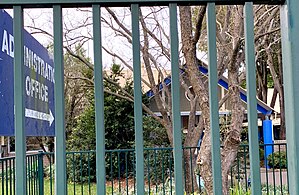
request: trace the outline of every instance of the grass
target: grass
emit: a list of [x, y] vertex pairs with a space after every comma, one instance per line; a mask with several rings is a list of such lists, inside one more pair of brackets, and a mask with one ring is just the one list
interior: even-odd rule
[[[96, 194], [96, 183], [85, 184], [75, 183], [77, 184], [72, 183], [68, 183], [67, 190], [69, 195], [92, 195]], [[275, 194], [274, 191], [274, 186], [270, 185], [268, 186], [262, 185], [262, 195], [271, 194], [269, 195], [276, 194], [278, 195], [283, 194], [288, 194], [287, 186], [282, 186], [282, 193], [280, 186], [275, 186]], [[162, 186], [158, 185], [157, 192], [153, 188], [150, 193], [151, 195], [170, 194], [171, 188], [172, 186], [172, 192], [174, 195], [174, 185], [169, 185], [169, 181], [164, 184], [164, 191]], [[106, 195], [113, 195], [111, 194], [117, 195], [126, 194], [126, 188], [123, 184], [121, 187], [121, 191], [120, 192], [118, 186], [114, 186], [114, 189], [108, 182], [106, 186]], [[50, 179], [44, 179], [44, 195], [55, 195], [54, 187], [54, 183], [51, 184]], [[5, 195], [9, 195], [13, 194], [13, 190], [11, 191], [13, 184], [10, 180], [7, 180], [7, 185], [4, 181], [4, 186], [0, 185], [0, 194]], [[230, 195], [247, 195], [251, 193], [247, 191], [240, 185], [230, 189]], [[38, 187], [33, 188], [38, 181], [30, 180], [31, 186], [30, 184], [30, 189], [32, 189], [29, 194], [38, 194]], [[134, 195], [134, 190], [130, 186], [128, 195]], [[148, 188], [146, 188], [144, 193], [148, 194]], [[114, 193], [112, 193], [112, 188], [113, 190]]]
[[[96, 184], [94, 183], [89, 184], [91, 185], [85, 184], [80, 184], [68, 183], [67, 188], [68, 194], [75, 195], [83, 195], [81, 194], [88, 195], [92, 195], [96, 194]], [[50, 181], [51, 180], [46, 179], [44, 182], [44, 195], [48, 195], [55, 194], [54, 188], [54, 184], [52, 181], [52, 187]]]
[[[96, 194], [96, 184], [94, 183], [90, 183], [90, 185], [86, 184], [74, 183], [68, 183], [67, 188], [68, 194], [71, 195], [92, 195]], [[52, 183], [52, 190], [50, 186], [51, 186], [50, 180], [46, 179], [44, 182], [44, 195], [53, 195], [55, 194], [54, 187], [54, 183]], [[121, 189], [122, 193], [119, 193], [119, 189], [116, 187], [113, 188], [110, 186], [106, 186], [106, 195], [113, 195], [111, 194], [117, 195], [126, 194], [126, 189]], [[134, 193], [133, 192], [129, 192], [130, 195]], [[112, 189], [113, 189], [114, 193], [112, 193]], [[133, 191], [132, 189], [131, 191]]]
[[[69, 195], [92, 195], [96, 194], [96, 185], [95, 183], [85, 184], [75, 183], [68, 183], [67, 187], [67, 191]], [[0, 194], [5, 195], [9, 195], [14, 194], [13, 184], [14, 183], [9, 180], [7, 180], [7, 185], [4, 181], [4, 186], [0, 185]], [[51, 183], [49, 179], [45, 179], [44, 182], [44, 195], [54, 195], [55, 193], [54, 186], [54, 182]], [[125, 189], [120, 189], [123, 193], [119, 193], [119, 189], [116, 187], [113, 188], [110, 186], [106, 186], [106, 194], [109, 195], [113, 195], [111, 194], [118, 195], [122, 194], [127, 190]], [[37, 181], [35, 180], [30, 180], [30, 185], [28, 185], [28, 186], [30, 190], [29, 194], [38, 194], [38, 190]], [[132, 192], [129, 192], [130, 195], [133, 194], [133, 189]], [[114, 193], [112, 193], [112, 189], [113, 189]]]

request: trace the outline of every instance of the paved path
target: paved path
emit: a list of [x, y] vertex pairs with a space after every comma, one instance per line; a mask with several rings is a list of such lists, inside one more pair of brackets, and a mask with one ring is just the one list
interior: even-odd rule
[[265, 168], [261, 168], [261, 180], [262, 184], [267, 184], [267, 180], [269, 185], [273, 185], [278, 186], [282, 184], [283, 185], [287, 185], [287, 171], [285, 170], [280, 170], [282, 171], [270, 169], [267, 170], [267, 172]]

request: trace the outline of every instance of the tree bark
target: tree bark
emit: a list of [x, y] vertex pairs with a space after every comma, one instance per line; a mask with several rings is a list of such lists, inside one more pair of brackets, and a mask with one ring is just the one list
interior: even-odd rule
[[[208, 92], [207, 88], [205, 84], [200, 76], [198, 69], [196, 54], [196, 44], [193, 39], [192, 34], [191, 7], [185, 6], [178, 7], [180, 11], [181, 31], [182, 45], [182, 49], [186, 62], [186, 71], [189, 77], [190, 82], [197, 97], [198, 95], [199, 106], [202, 112], [201, 117], [204, 123], [205, 135], [203, 139], [203, 144], [200, 149], [199, 158], [201, 162], [200, 171], [202, 173], [202, 177], [205, 182], [205, 188], [208, 194], [213, 193], [213, 189], [211, 181], [212, 181], [212, 176], [210, 143], [210, 137], [205, 134], [209, 134], [210, 129], [209, 125], [210, 125], [209, 111]], [[198, 137], [192, 138], [198, 142], [200, 134]]]
[[[231, 55], [231, 59], [228, 65], [228, 75], [229, 85], [230, 101], [232, 106], [231, 111], [231, 123], [229, 131], [226, 133], [221, 154], [222, 156], [222, 182], [223, 194], [228, 194], [228, 174], [232, 164], [236, 157], [239, 147], [241, 141], [240, 138], [244, 116], [244, 108], [242, 102], [240, 98], [239, 81], [239, 66], [240, 62], [238, 58], [238, 54], [241, 47], [241, 38], [243, 35], [243, 30], [237, 29], [241, 26], [243, 26], [243, 20], [242, 13], [235, 12], [233, 13], [234, 23], [234, 35], [235, 39], [233, 42], [233, 51]], [[237, 10], [243, 10], [241, 6]]]
[[199, 189], [197, 184], [195, 171], [196, 167], [196, 157], [194, 153], [195, 151], [195, 149], [185, 149], [183, 154], [185, 165], [185, 179], [186, 177], [185, 186], [185, 190], [187, 194], [190, 194], [198, 191]]
[[271, 108], [274, 108], [276, 101], [278, 93], [277, 89], [275, 88], [274, 88], [271, 100], [270, 105]]
[[278, 69], [280, 76], [279, 82], [280, 80], [281, 93], [279, 93], [280, 109], [280, 136], [279, 134], [280, 139], [285, 140], [286, 138], [286, 132], [285, 115], [285, 102], [284, 95], [283, 74], [282, 62], [281, 55], [281, 49], [279, 50], [278, 59]]
[[205, 190], [208, 195], [213, 195], [213, 185], [212, 168], [211, 149], [210, 129], [207, 127], [209, 129], [205, 129], [205, 134], [202, 141], [202, 145], [201, 146], [199, 155], [197, 159], [197, 163], [199, 167], [200, 171], [200, 175], [202, 178], [204, 182]]

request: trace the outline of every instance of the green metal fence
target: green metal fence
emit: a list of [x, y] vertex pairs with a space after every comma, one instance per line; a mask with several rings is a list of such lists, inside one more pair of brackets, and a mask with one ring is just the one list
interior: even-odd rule
[[[144, 154], [144, 166], [145, 194], [175, 194], [173, 148], [146, 148]], [[134, 149], [121, 149], [119, 150], [107, 150], [105, 154], [106, 184], [106, 194], [136, 194], [136, 180], [135, 153]], [[262, 190], [263, 194], [284, 194], [288, 193], [288, 185], [286, 163], [286, 158], [283, 154], [286, 150], [286, 144], [275, 144], [273, 145], [260, 145], [260, 150], [261, 166], [260, 170], [262, 179]], [[80, 152], [67, 152], [66, 156], [67, 168], [67, 194], [71, 195], [82, 194], [95, 194], [96, 186], [96, 151], [82, 151]], [[27, 156], [27, 169], [26, 173], [27, 181], [27, 194], [32, 195], [54, 195], [54, 153], [48, 153], [40, 152]], [[229, 178], [231, 189], [241, 188], [244, 191], [250, 191], [251, 187], [249, 152], [249, 145], [241, 145], [235, 162], [231, 169]], [[0, 159], [1, 172], [0, 176], [1, 180], [0, 191], [1, 195], [8, 195], [15, 194], [15, 172], [14, 157]], [[198, 167], [195, 162], [195, 159], [190, 154], [190, 158], [186, 160], [192, 163], [188, 170], [186, 165], [188, 162], [184, 161], [183, 181], [186, 182], [186, 171], [189, 171], [193, 174], [192, 180], [193, 188], [191, 194], [204, 191], [203, 185]], [[268, 157], [268, 165], [271, 162], [276, 162], [275, 166], [272, 164], [269, 169], [265, 168], [264, 151], [266, 146], [271, 147], [275, 150], [277, 155]], [[196, 153], [197, 148], [183, 148], [183, 152]]]
[[217, 83], [215, 57], [215, 4], [245, 4], [244, 14], [245, 26], [246, 63], [247, 75], [248, 103], [250, 163], [251, 181], [251, 194], [261, 194], [259, 163], [258, 154], [256, 113], [255, 60], [253, 29], [253, 18], [252, 11], [254, 3], [281, 5], [282, 46], [284, 74], [284, 86], [286, 103], [286, 118], [289, 168], [290, 194], [299, 194], [299, 145], [298, 141], [299, 133], [299, 104], [297, 100], [299, 96], [297, 85], [299, 81], [299, 59], [298, 55], [299, 47], [298, 39], [299, 23], [298, 0], [253, 0], [249, 2], [244, 0], [122, 0], [0, 0], [0, 7], [14, 7], [14, 41], [15, 45], [14, 56], [14, 85], [16, 144], [15, 177], [17, 195], [26, 195], [26, 175], [25, 156], [24, 109], [23, 61], [24, 57], [23, 44], [23, 17], [23, 7], [53, 7], [54, 29], [54, 52], [55, 74], [55, 125], [56, 129], [55, 176], [55, 193], [59, 195], [65, 195], [67, 191], [66, 186], [65, 131], [64, 112], [64, 85], [63, 72], [64, 68], [62, 44], [63, 40], [62, 19], [62, 7], [69, 7], [92, 6], [93, 10], [94, 47], [95, 65], [95, 87], [97, 147], [97, 194], [101, 195], [106, 193], [105, 168], [104, 155], [105, 151], [104, 144], [105, 131], [104, 124], [102, 64], [101, 53], [101, 32], [100, 7], [109, 6], [126, 6], [131, 7], [132, 15], [132, 27], [134, 78], [134, 100], [136, 149], [135, 153], [136, 187], [136, 193], [140, 195], [144, 194], [145, 185], [144, 180], [144, 163], [142, 127], [142, 114], [140, 76], [140, 47], [138, 18], [140, 6], [164, 5], [169, 6], [170, 18], [172, 85], [172, 112], [174, 147], [173, 156], [175, 189], [178, 195], [183, 194], [183, 175], [180, 114], [179, 83], [178, 50], [177, 5], [199, 5], [208, 4], [208, 34], [209, 70], [211, 119], [212, 135], [213, 182], [219, 187], [214, 187], [214, 194], [221, 194], [221, 179], [220, 174], [221, 170], [218, 135], [218, 119], [214, 120], [218, 115], [216, 83]]

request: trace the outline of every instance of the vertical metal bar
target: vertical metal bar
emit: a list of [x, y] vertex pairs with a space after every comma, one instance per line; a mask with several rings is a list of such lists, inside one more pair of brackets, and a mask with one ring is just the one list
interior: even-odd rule
[[281, 11], [282, 47], [283, 69], [284, 86], [285, 102], [288, 102], [285, 105], [285, 109], [287, 112], [285, 114], [287, 131], [286, 132], [287, 141], [288, 165], [289, 179], [289, 192], [291, 195], [295, 194], [299, 194], [299, 145], [298, 141], [299, 137], [299, 111], [299, 104], [298, 100], [299, 94], [298, 86], [299, 80], [299, 54], [298, 56], [299, 46], [298, 36], [299, 28], [299, 11], [298, 13], [299, 1], [297, 0], [287, 0], [285, 4], [281, 7]]
[[137, 190], [137, 194], [140, 195], [144, 194], [144, 165], [143, 144], [143, 140], [142, 107], [142, 103], [141, 80], [141, 75], [140, 52], [140, 43], [139, 20], [139, 4], [132, 4], [131, 7], [132, 26], [133, 58], [133, 66], [134, 70], [133, 74], [134, 86], [134, 107], [135, 137], [135, 141], [136, 163], [136, 172]]
[[[5, 160], [1, 160], [1, 171], [2, 169], [1, 174], [1, 182], [2, 180], [1, 185], [2, 183], [1, 188], [2, 186], [1, 190], [1, 194], [5, 195], [4, 194], [6, 193], [4, 193], [5, 189], [4, 184], [5, 182], [4, 177], [5, 179], [4, 173], [5, 173], [4, 169], [5, 171], [4, 166]], [[15, 173], [15, 168], [14, 171]]]
[[128, 156], [129, 152], [125, 152], [125, 168], [126, 182], [126, 194], [128, 195], [129, 193], [128, 176], [129, 178], [128, 171]]
[[90, 178], [91, 180], [91, 172], [90, 157], [90, 152], [88, 152], [88, 193], [91, 194], [91, 183]]
[[172, 118], [173, 138], [173, 142], [174, 164], [175, 186], [175, 190], [176, 194], [183, 194], [183, 175], [182, 152], [182, 148], [181, 127], [180, 104], [180, 92], [179, 69], [179, 56], [178, 47], [179, 43], [178, 36], [177, 13], [177, 5], [178, 4], [174, 3], [169, 4], [170, 26], [170, 33], [171, 55], [171, 76], [172, 82], [171, 86], [172, 106]]
[[157, 172], [157, 152], [155, 149], [154, 154], [154, 166], [155, 180], [155, 191], [157, 195], [158, 189], [158, 181], [157, 183], [158, 178], [156, 177], [158, 177]]
[[[273, 184], [273, 187], [274, 195], [276, 195], [276, 189], [275, 176], [276, 174], [274, 162], [274, 154], [273, 152], [271, 156], [272, 156], [273, 167], [272, 168], [272, 175], [273, 179], [272, 177]], [[272, 151], [274, 151], [274, 146], [272, 143], [272, 145], [271, 148], [272, 146]], [[280, 159], [280, 156], [279, 157]]]
[[135, 154], [136, 153], [132, 152], [132, 156], [133, 168], [133, 189], [135, 195], [136, 193], [136, 165]]
[[240, 183], [240, 178], [241, 180], [240, 175], [240, 158], [238, 154], [237, 155], [236, 159], [237, 157], [237, 173], [238, 177], [237, 175], [238, 179], [238, 183]]
[[[186, 173], [187, 169], [186, 168], [186, 164], [189, 163], [184, 160], [183, 164], [184, 178], [184, 185], [186, 190], [187, 184], [187, 174]], [[183, 148], [183, 155], [185, 153], [187, 149], [185, 148]]]
[[247, 97], [247, 112], [248, 118], [249, 140], [250, 162], [251, 179], [252, 189], [251, 191], [253, 195], [261, 194], [261, 184], [260, 171], [259, 166], [260, 168], [259, 147], [258, 139], [257, 116], [257, 112], [256, 107], [257, 103], [256, 96], [256, 82], [255, 61], [254, 38], [254, 33], [253, 10], [253, 2], [246, 2], [244, 7], [245, 17], [244, 25], [245, 31], [245, 44], [246, 66], [246, 75]]
[[120, 167], [120, 155], [121, 151], [117, 151], [117, 164], [118, 168], [117, 166], [118, 174], [118, 179], [117, 177], [118, 181], [118, 190], [120, 195], [121, 193], [121, 182]]
[[169, 171], [169, 179], [170, 193], [172, 195], [172, 190], [173, 192], [172, 185], [172, 151], [170, 150], [168, 150], [169, 160], [168, 158], [169, 162], [169, 169], [168, 167]]
[[10, 186], [9, 184], [10, 188], [10, 195], [12, 195], [12, 193], [13, 189], [11, 188], [13, 188], [12, 185], [13, 178], [12, 177], [12, 161], [10, 158], [9, 163], [9, 176]]
[[[82, 152], [79, 152], [80, 162], [80, 176], [81, 190], [81, 195], [83, 195], [84, 191], [83, 193], [83, 161], [82, 163], [83, 159], [83, 155]], [[76, 184], [75, 182], [74, 184]]]
[[53, 181], [52, 172], [53, 174], [52, 166], [53, 162], [52, 164], [53, 154], [51, 154], [50, 159], [49, 165], [50, 167], [49, 166], [50, 172], [50, 184], [49, 189], [50, 187], [49, 192], [50, 190], [50, 195], [54, 194], [53, 193], [52, 189], [53, 187]]
[[[5, 184], [6, 190], [6, 195], [8, 195], [9, 191], [7, 190], [9, 190], [8, 183], [8, 170], [9, 172], [8, 167], [8, 160], [6, 160], [5, 167], [6, 172], [5, 173], [6, 178], [5, 181], [6, 186]], [[24, 190], [27, 191], [27, 189]], [[26, 184], [27, 186], [27, 183]]]
[[34, 155], [34, 195], [37, 195], [38, 193], [38, 155]]
[[26, 173], [27, 177], [27, 185], [28, 185], [27, 187], [27, 191], [28, 195], [32, 195], [32, 178], [31, 180], [32, 174], [32, 161], [31, 156], [28, 156], [27, 158], [28, 160], [26, 164], [27, 170], [27, 175]]
[[14, 57], [14, 93], [15, 115], [15, 132], [16, 140], [15, 138], [16, 158], [16, 190], [16, 195], [27, 195], [26, 188], [26, 148], [25, 141], [26, 137], [25, 136], [24, 115], [25, 111], [24, 104], [24, 68], [23, 63], [24, 57], [24, 51], [23, 46], [24, 48], [23, 31], [23, 8], [20, 6], [13, 6], [14, 18], [13, 28], [14, 36]]
[[[233, 171], [233, 167], [231, 167], [230, 172], [230, 173], [231, 178], [235, 177], [234, 176]], [[230, 187], [233, 188], [234, 184], [233, 179], [232, 179], [231, 180]]]
[[31, 180], [31, 190], [30, 190], [32, 195], [35, 195], [35, 161], [34, 156], [30, 156], [31, 161], [30, 165], [31, 163], [31, 169], [30, 173], [29, 180]]
[[114, 192], [114, 186], [113, 179], [114, 181], [113, 172], [113, 162], [112, 158], [113, 160], [112, 155], [113, 154], [111, 150], [109, 157], [110, 157], [110, 173], [111, 187], [112, 195]]
[[60, 5], [53, 5], [53, 14], [54, 36], [54, 49], [55, 79], [54, 93], [55, 101], [55, 135], [56, 133], [55, 140], [55, 194], [60, 195], [66, 195], [67, 191], [66, 186], [66, 169], [65, 134], [65, 116], [64, 93], [64, 71], [63, 44], [62, 13], [62, 9]]
[[247, 168], [247, 160], [245, 159], [247, 159], [246, 155], [247, 157], [246, 149], [246, 145], [241, 146], [243, 147], [244, 157], [243, 155], [244, 161], [244, 165], [245, 169], [244, 167], [245, 179], [245, 189], [247, 193], [248, 190], [248, 183]]
[[27, 174], [28, 178], [27, 176], [28, 184], [28, 195], [32, 195], [32, 181], [33, 183], [32, 178], [32, 156], [28, 156], [27, 159], [28, 159], [27, 164], [28, 171]]
[[36, 176], [36, 162], [35, 155], [33, 156], [32, 154], [31, 158], [32, 166], [31, 164], [31, 169], [32, 169], [30, 178], [32, 181], [31, 180], [32, 185], [32, 189], [31, 192], [32, 190], [32, 195], [35, 195], [36, 187], [36, 178], [35, 180]]
[[283, 183], [282, 179], [283, 179], [282, 175], [282, 171], [281, 162], [282, 164], [281, 160], [282, 156], [281, 151], [281, 145], [277, 145], [279, 146], [279, 168], [280, 176], [279, 174], [280, 180], [280, 191], [282, 195], [283, 191], [283, 184], [282, 181]]
[[27, 159], [26, 164], [27, 171], [26, 172], [27, 180], [26, 185], [27, 183], [27, 194], [30, 195], [31, 195], [31, 190], [30, 192], [31, 188], [29, 187], [31, 187], [30, 172], [31, 171], [30, 156], [29, 156], [25, 159]]
[[76, 163], [75, 158], [75, 154], [73, 151], [72, 156], [72, 160], [73, 174], [73, 185], [74, 183], [73, 188], [73, 193], [76, 194], [76, 187], [75, 189], [76, 185], [75, 187], [76, 181], [76, 177], [75, 179], [76, 175]]
[[[14, 186], [16, 185], [15, 180], [16, 179], [15, 174], [16, 176], [15, 169], [16, 171], [15, 166], [15, 158], [12, 159], [12, 164], [13, 168], [12, 166], [13, 172], [13, 186]], [[14, 195], [16, 194], [16, 192], [15, 187], [14, 187], [13, 191], [14, 189]]]
[[161, 194], [165, 195], [165, 175], [164, 166], [165, 162], [164, 164], [164, 158], [165, 160], [164, 153], [167, 152], [163, 150], [161, 151], [162, 157], [162, 161], [161, 159], [162, 163], [161, 162], [162, 166], [162, 189], [163, 193]]
[[[268, 171], [269, 171], [267, 167], [267, 164], [265, 165], [266, 169], [265, 176], [266, 174], [266, 184], [267, 194], [269, 194], [269, 176]], [[265, 151], [264, 153], [264, 159], [266, 159], [267, 158], [265, 154]], [[264, 145], [264, 152], [266, 149], [266, 145]], [[267, 160], [264, 161], [267, 162]]]
[[[286, 160], [287, 167], [286, 171], [287, 175], [286, 180], [287, 178], [287, 192], [290, 193], [289, 185], [290, 185], [289, 179], [289, 175], [288, 162], [288, 157]], [[286, 150], [286, 158], [288, 155], [287, 144], [286, 146], [285, 144]]]
[[208, 43], [208, 60], [209, 68], [208, 66], [209, 76], [209, 88], [210, 120], [211, 136], [212, 156], [213, 184], [213, 188], [214, 194], [222, 194], [222, 181], [221, 166], [220, 143], [219, 120], [218, 96], [218, 88], [217, 65], [217, 60], [216, 37], [216, 22], [215, 3], [208, 3], [207, 8], [207, 21]]
[[44, 152], [39, 152], [38, 155], [38, 182], [39, 190], [39, 194], [42, 195], [44, 194], [44, 165], [43, 161], [44, 157]]
[[96, 164], [97, 170], [96, 168], [97, 180], [97, 195], [106, 194], [105, 175], [105, 137], [104, 114], [104, 96], [103, 81], [102, 58], [102, 51], [101, 28], [101, 13], [99, 5], [93, 5], [93, 31], [94, 43], [93, 41], [94, 47], [94, 63], [95, 93], [95, 103], [96, 137]]
[[[147, 176], [148, 190], [148, 194], [151, 194], [151, 182], [150, 184], [151, 179], [150, 166], [151, 165], [150, 162], [150, 150], [147, 150], [146, 154], [147, 152]], [[155, 151], [154, 149], [153, 151]]]
[[192, 192], [194, 195], [194, 182], [193, 177], [194, 179], [193, 174], [194, 174], [193, 167], [193, 161], [192, 148], [189, 148], [190, 161], [191, 167], [190, 165], [190, 170], [192, 177], [191, 178]]
[[36, 180], [37, 176], [37, 166], [36, 161], [37, 163], [36, 159], [36, 155], [35, 155], [33, 156], [32, 157], [32, 165], [33, 169], [32, 178], [33, 182], [32, 180], [33, 188], [32, 186], [33, 190], [33, 195], [36, 195], [36, 188], [37, 184]]

